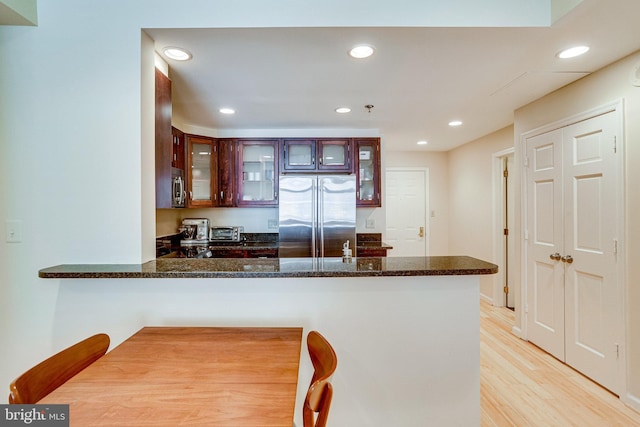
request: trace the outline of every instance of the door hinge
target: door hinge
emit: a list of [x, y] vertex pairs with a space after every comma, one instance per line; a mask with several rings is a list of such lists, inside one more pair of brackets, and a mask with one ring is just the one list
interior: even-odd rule
[[615, 134], [613, 137], [613, 150], [614, 154], [617, 153], [617, 138]]
[[616, 255], [617, 255], [618, 251], [618, 241], [619, 240], [615, 239], [613, 241], [613, 254]]
[[503, 172], [503, 177], [508, 178], [509, 174], [509, 172], [506, 168]]
[[504, 235], [507, 236], [509, 235], [509, 230], [510, 229], [506, 228], [504, 230]]
[[528, 156], [525, 156], [524, 159], [524, 167], [528, 167], [529, 165], [529, 160]]
[[508, 286], [504, 286], [503, 290], [505, 294], [508, 294], [509, 292], [509, 288]]
[[615, 345], [616, 357], [616, 359], [619, 359], [620, 355], [620, 347], [618, 343], [613, 344]]

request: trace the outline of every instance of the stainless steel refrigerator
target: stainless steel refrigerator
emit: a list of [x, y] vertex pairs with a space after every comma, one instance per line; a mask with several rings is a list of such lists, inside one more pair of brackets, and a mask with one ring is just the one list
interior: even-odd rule
[[341, 257], [343, 253], [343, 246], [348, 239], [349, 245], [355, 255], [356, 223], [356, 184], [354, 175], [282, 175], [279, 181], [279, 257]]

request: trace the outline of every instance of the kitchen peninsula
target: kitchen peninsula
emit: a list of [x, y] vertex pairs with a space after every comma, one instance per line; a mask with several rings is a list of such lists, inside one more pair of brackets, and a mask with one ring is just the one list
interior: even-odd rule
[[[39, 276], [59, 287], [56, 311], [67, 314], [53, 326], [54, 330], [66, 327], [65, 322], [76, 318], [109, 320], [100, 324], [116, 344], [144, 326], [274, 326], [303, 327], [305, 331], [318, 330], [332, 343], [338, 355], [338, 368], [333, 378], [334, 396], [330, 416], [331, 425], [358, 426], [480, 426], [480, 363], [479, 288], [480, 276], [498, 272], [494, 264], [464, 256], [376, 258], [354, 257], [349, 263], [337, 258], [215, 259], [161, 258], [142, 264], [108, 265], [61, 265], [40, 270]], [[296, 424], [301, 425], [301, 407], [312, 371], [308, 353], [302, 348], [296, 407]], [[120, 295], [116, 306], [103, 304], [101, 296], [106, 291]]]

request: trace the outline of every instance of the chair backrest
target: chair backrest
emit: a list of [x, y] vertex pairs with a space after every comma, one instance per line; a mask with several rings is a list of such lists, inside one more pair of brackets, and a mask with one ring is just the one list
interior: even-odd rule
[[333, 391], [331, 383], [331, 378], [337, 367], [337, 357], [333, 348], [330, 344], [322, 335], [315, 331], [310, 331], [307, 337], [307, 345], [310, 357], [314, 368], [314, 372], [305, 400], [303, 408], [303, 427], [325, 427], [327, 422]]
[[33, 367], [21, 375], [10, 384], [9, 404], [34, 404], [105, 354], [110, 344], [110, 337], [105, 334], [96, 334], [57, 353]]

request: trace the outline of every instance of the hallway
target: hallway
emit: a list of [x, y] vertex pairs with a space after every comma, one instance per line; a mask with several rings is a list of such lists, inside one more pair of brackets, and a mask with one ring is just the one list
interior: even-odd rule
[[516, 337], [511, 331], [514, 320], [514, 312], [504, 308], [492, 306], [481, 300], [481, 427], [527, 426], [539, 427], [578, 427], [640, 426], [640, 414], [625, 405], [613, 394], [533, 345]]

